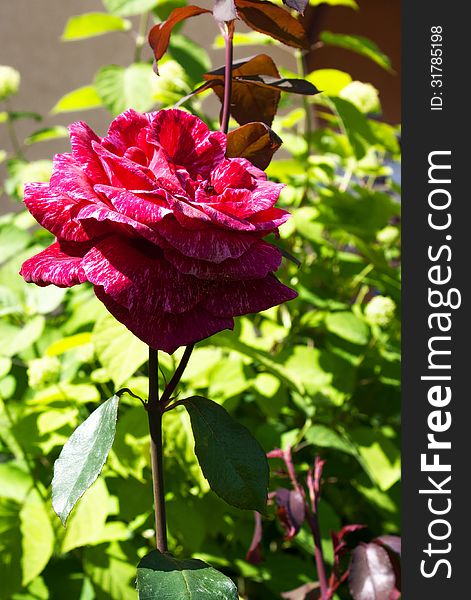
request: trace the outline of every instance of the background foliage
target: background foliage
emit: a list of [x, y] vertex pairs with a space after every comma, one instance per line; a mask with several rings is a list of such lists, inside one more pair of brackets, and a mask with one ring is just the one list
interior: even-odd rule
[[[269, 176], [288, 184], [281, 199], [293, 214], [276, 243], [300, 262], [300, 267], [287, 260], [279, 277], [299, 291], [299, 299], [256, 316], [238, 319], [235, 332], [224, 332], [197, 346], [183, 379], [186, 395], [196, 394], [217, 400], [255, 435], [265, 449], [293, 447], [298, 471], [305, 473], [317, 454], [327, 460], [319, 512], [326, 560], [334, 560], [329, 532], [351, 522], [368, 525], [356, 535], [359, 540], [399, 531], [400, 462], [398, 434], [400, 404], [399, 355], [399, 190], [393, 176], [399, 157], [398, 130], [377, 120], [381, 110], [377, 92], [371, 85], [354, 81], [345, 71], [323, 70], [307, 74], [299, 72], [325, 93], [310, 99], [282, 95], [282, 111], [271, 126], [285, 143], [268, 169]], [[147, 420], [139, 401], [125, 395], [121, 399], [116, 439], [103, 475], [78, 503], [65, 530], [51, 509], [50, 486], [53, 462], [75, 427], [118, 388], [128, 387], [145, 398], [147, 348], [108, 314], [89, 288], [58, 289], [29, 286], [17, 275], [22, 261], [51, 242], [48, 232], [36, 229], [29, 213], [15, 211], [0, 217], [0, 599], [134, 599], [136, 557], [148, 554], [154, 542]], [[195, 459], [189, 418], [183, 408], [164, 416], [169, 538], [174, 555], [204, 559], [236, 580], [241, 598], [268, 599], [316, 579], [312, 541], [306, 525], [292, 541], [285, 542], [272, 506], [264, 517], [263, 561], [256, 566], [244, 560], [253, 532], [253, 515], [228, 506], [211, 491]], [[149, 23], [165, 18], [182, 0], [104, 0], [104, 12], [73, 16], [63, 28], [66, 41], [136, 28], [135, 60], [127, 67], [104, 65], [90, 84], [59, 99], [53, 111], [83, 111], [103, 105], [114, 115], [131, 106], [142, 111], [173, 105], [199, 84], [211, 66], [207, 53], [179, 31], [172, 36], [168, 54], [159, 63], [160, 78], [155, 77], [150, 62], [140, 61]], [[2, 186], [13, 202], [21, 202], [23, 183], [49, 178], [50, 160], [27, 161], [27, 146], [67, 134], [61, 126], [42, 130], [39, 124], [23, 143], [14, 138], [17, 119], [41, 120], [40, 114], [14, 112], [14, 99], [5, 95], [0, 127], [8, 127], [15, 149], [14, 156], [0, 150], [9, 175]], [[362, 53], [389, 70], [388, 58], [365, 39], [324, 32], [320, 39]], [[184, 105], [216, 127], [215, 115], [206, 115], [206, 93], [190, 98]], [[238, 33], [235, 44], [268, 43], [259, 33]], [[164, 373], [171, 375], [179, 358], [161, 354]], [[272, 460], [272, 489], [286, 482]], [[306, 114], [310, 103], [316, 103], [316, 124]], [[346, 585], [337, 597], [350, 598]], [[215, 45], [222, 44], [215, 27]], [[281, 68], [282, 76], [294, 76]]]

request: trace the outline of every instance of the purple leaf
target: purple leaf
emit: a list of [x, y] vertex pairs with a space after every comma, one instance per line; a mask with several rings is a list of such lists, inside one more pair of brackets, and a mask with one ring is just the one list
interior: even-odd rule
[[391, 550], [400, 556], [401, 556], [401, 538], [398, 536], [384, 535], [372, 540], [376, 543], [386, 547], [386, 548]]
[[300, 529], [305, 518], [305, 505], [303, 495], [298, 491], [281, 488], [276, 491], [275, 499], [277, 506], [277, 514], [285, 531], [285, 539], [288, 540], [296, 536]]
[[295, 589], [282, 593], [281, 597], [286, 600], [320, 600], [321, 597], [320, 586], [318, 582], [309, 582]]
[[340, 531], [338, 532], [331, 531], [331, 535], [334, 553], [335, 564], [338, 565], [341, 557], [345, 554], [348, 550], [347, 544], [344, 539], [346, 535], [365, 528], [365, 525], [357, 524], [353, 524], [342, 527]]
[[255, 524], [254, 533], [250, 547], [246, 555], [246, 560], [253, 564], [259, 564], [262, 560], [261, 548], [262, 532], [262, 521], [261, 514], [255, 511], [254, 510]]
[[298, 12], [303, 15], [308, 3], [308, 0], [283, 0], [283, 3], [290, 8]]
[[354, 600], [390, 600], [392, 594], [395, 589], [396, 578], [393, 567], [386, 550], [378, 544], [373, 543], [367, 544], [362, 543], [353, 550], [350, 568], [349, 587]]

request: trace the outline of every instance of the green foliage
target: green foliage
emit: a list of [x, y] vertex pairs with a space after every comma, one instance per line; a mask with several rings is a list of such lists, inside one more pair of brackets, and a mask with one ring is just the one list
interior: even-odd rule
[[137, 584], [139, 595], [139, 600], [152, 600], [157, 597], [163, 600], [172, 600], [176, 598], [183, 600], [238, 600], [237, 588], [232, 580], [200, 560], [193, 559], [189, 560], [178, 560], [169, 555], [164, 555], [157, 551], [154, 551], [141, 560], [138, 567]]
[[102, 102], [97, 92], [93, 86], [84, 86], [68, 93], [59, 100], [53, 108], [51, 112], [56, 113], [67, 112], [92, 109], [101, 106]]
[[115, 394], [95, 410], [74, 432], [66, 442], [54, 466], [54, 477], [52, 483], [52, 502], [54, 510], [61, 519], [64, 526], [71, 511], [80, 498], [96, 480], [102, 469], [114, 440], [119, 399]]
[[[247, 429], [232, 419], [224, 408], [212, 401], [202, 397], [193, 397], [183, 401], [190, 415], [195, 442], [195, 452], [203, 472], [209, 483], [212, 490], [233, 506], [244, 509], [256, 510], [264, 512], [266, 503], [269, 479], [268, 463], [263, 450]], [[231, 378], [227, 379], [227, 372], [224, 368], [225, 382], [224, 388], [234, 393]]]
[[118, 114], [129, 108], [133, 108], [141, 112], [149, 110], [154, 104], [152, 93], [152, 83], [154, 75], [152, 68], [149, 64], [141, 63], [137, 63], [126, 68], [116, 65], [112, 65], [102, 68], [97, 74], [95, 80], [95, 88], [103, 103], [110, 111], [114, 115]]
[[370, 40], [361, 36], [356, 35], [338, 34], [327, 31], [325, 31], [320, 34], [320, 38], [325, 44], [332, 45], [347, 49], [353, 51], [370, 59], [385, 70], [391, 70], [391, 66], [390, 59], [379, 49], [377, 45]]
[[[267, 490], [266, 467], [255, 437], [265, 451], [292, 446], [301, 474], [305, 474], [318, 454], [327, 461], [319, 512], [326, 560], [333, 560], [329, 531], [347, 523], [366, 523], [372, 536], [399, 532], [400, 472], [398, 430], [400, 419], [400, 210], [395, 172], [399, 161], [398, 129], [378, 120], [379, 101], [374, 91], [342, 71], [322, 69], [305, 77], [324, 93], [306, 101], [317, 113], [319, 128], [311, 131], [301, 99], [290, 95], [283, 98], [283, 109], [271, 127], [284, 141], [284, 154], [276, 155], [268, 168], [269, 177], [287, 184], [280, 203], [292, 212], [293, 218], [281, 228], [280, 248], [300, 261], [300, 268], [285, 259], [279, 278], [299, 290], [298, 299], [258, 315], [238, 319], [234, 332], [223, 332], [197, 345], [180, 385], [180, 398], [195, 398], [163, 415], [170, 558], [151, 552], [155, 546], [147, 416], [138, 400], [123, 394], [113, 445], [103, 466], [112, 439], [117, 402], [108, 400], [119, 388], [127, 387], [145, 399], [149, 390], [146, 372], [147, 348], [108, 314], [87, 285], [67, 290], [29, 286], [17, 275], [22, 261], [53, 241], [49, 233], [33, 228], [34, 221], [25, 211], [0, 217], [0, 600], [22, 600], [56, 598], [136, 600], [136, 562], [142, 557], [138, 578], [141, 599], [158, 569], [163, 569], [177, 595], [185, 579], [190, 586], [181, 597], [200, 598], [191, 588], [195, 576], [207, 575], [212, 593], [221, 584], [225, 598], [238, 597], [232, 581], [238, 582], [241, 595], [263, 600], [316, 580], [311, 536], [304, 527], [292, 542], [283, 542], [271, 504], [264, 515], [263, 562], [254, 566], [244, 560], [253, 532], [253, 514], [236, 507], [261, 508]], [[143, 110], [171, 106], [198, 84], [210, 67], [208, 54], [180, 32], [173, 34], [158, 79], [137, 48], [129, 66], [103, 65], [92, 84], [67, 93], [53, 108], [54, 114], [104, 107], [114, 114], [130, 106]], [[64, 530], [53, 511], [50, 486], [54, 462], [74, 445], [73, 432], [98, 414], [110, 416], [99, 451], [85, 442], [76, 460], [67, 462], [67, 473], [88, 471], [71, 504], [76, 503]], [[4, 153], [7, 178], [2, 186], [14, 203], [21, 200], [26, 181], [48, 181], [52, 166], [50, 160], [29, 161], [22, 151]], [[163, 20], [181, 1], [103, 0], [107, 22], [129, 27], [122, 18], [153, 10]], [[355, 36], [323, 33], [324, 41], [364, 54], [389, 70], [389, 61], [373, 44]], [[1, 109], [0, 127], [42, 119], [38, 114]], [[33, 122], [28, 144], [62, 135], [63, 129], [40, 129]], [[161, 382], [172, 375], [179, 358], [160, 353]], [[194, 96], [184, 104], [209, 122], [202, 97]], [[235, 44], [261, 44], [261, 33], [236, 33]], [[287, 486], [286, 478], [273, 467], [269, 490]], [[242, 485], [249, 477], [257, 481], [255, 497], [250, 497]], [[333, 0], [328, 3], [356, 7], [354, 0]], [[88, 23], [80, 36], [101, 32]], [[217, 448], [218, 461], [210, 460], [209, 447]], [[103, 465], [101, 476], [84, 493]], [[339, 590], [340, 598], [349, 598], [347, 590]]]
[[125, 31], [131, 29], [131, 22], [110, 14], [94, 12], [70, 17], [66, 25], [62, 37], [62, 41], [71, 41], [83, 39], [100, 35], [116, 31]]

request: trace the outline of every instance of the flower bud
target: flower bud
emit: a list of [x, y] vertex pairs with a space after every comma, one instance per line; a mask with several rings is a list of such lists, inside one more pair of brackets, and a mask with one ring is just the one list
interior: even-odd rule
[[20, 73], [15, 69], [9, 66], [0, 65], [0, 100], [4, 100], [13, 95], [17, 93], [19, 88], [20, 82]]
[[377, 325], [383, 327], [389, 326], [394, 316], [396, 305], [394, 301], [391, 298], [383, 296], [374, 296], [365, 308], [365, 316], [368, 322], [372, 325]]
[[42, 357], [44, 358], [34, 359], [29, 362], [27, 371], [29, 386], [33, 388], [43, 387], [51, 383], [56, 382], [60, 373], [61, 366], [58, 357]]

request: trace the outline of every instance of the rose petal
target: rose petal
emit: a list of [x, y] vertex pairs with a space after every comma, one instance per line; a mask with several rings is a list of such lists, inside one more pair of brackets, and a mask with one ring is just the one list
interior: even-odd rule
[[108, 183], [108, 179], [104, 171], [101, 163], [92, 146], [92, 142], [100, 142], [100, 139], [86, 123], [80, 121], [70, 124], [69, 129], [70, 139], [73, 157], [80, 166], [83, 171], [94, 184], [104, 184]]
[[266, 236], [271, 231], [275, 231], [284, 223], [289, 219], [291, 215], [288, 211], [275, 207], [269, 209], [263, 210], [247, 218], [255, 227], [256, 231], [264, 231]]
[[216, 263], [187, 257], [175, 250], [170, 249], [164, 250], [165, 258], [182, 273], [192, 275], [201, 279], [214, 280], [239, 280], [264, 278], [268, 273], [276, 271], [280, 266], [282, 257], [281, 252], [275, 247], [263, 241], [256, 241], [240, 258], [228, 259], [220, 263]]
[[170, 354], [174, 352], [178, 347], [195, 343], [225, 329], [233, 329], [234, 324], [232, 318], [219, 318], [209, 313], [199, 306], [187, 312], [176, 315], [158, 310], [151, 311], [147, 313], [131, 312], [113, 300], [101, 287], [97, 286], [95, 290], [96, 295], [113, 315], [140, 339], [154, 349], [162, 350]]
[[84, 241], [90, 239], [88, 234], [81, 223], [76, 219], [76, 215], [79, 209], [87, 203], [83, 202], [78, 202], [66, 196], [52, 191], [48, 183], [33, 183], [25, 185], [24, 198], [25, 204], [38, 223], [56, 236], [65, 240], [74, 241]]
[[137, 147], [141, 146], [138, 142], [141, 132], [144, 128], [148, 127], [155, 117], [156, 113], [146, 113], [142, 114], [132, 109], [128, 109], [113, 120], [105, 137], [102, 141], [103, 147], [115, 154], [123, 156], [129, 147]]
[[157, 192], [154, 194], [143, 197], [124, 189], [110, 186], [101, 186], [95, 186], [96, 191], [104, 195], [112, 204], [117, 212], [136, 221], [147, 225], [151, 225], [161, 221], [164, 216], [172, 212], [167, 206], [164, 192], [161, 193]]
[[261, 279], [232, 282], [228, 282], [223, 285], [219, 286], [215, 292], [203, 302], [203, 306], [214, 315], [222, 317], [232, 317], [259, 312], [283, 303], [296, 297], [297, 293], [277, 280], [273, 275], [269, 274], [266, 278]]
[[190, 257], [220, 263], [229, 258], [237, 258], [243, 255], [258, 238], [245, 232], [238, 232], [218, 229], [210, 227], [195, 230], [183, 229], [173, 217], [166, 217], [156, 226], [157, 230], [167, 242], [184, 255]]
[[181, 110], [171, 109], [159, 111], [149, 130], [148, 141], [162, 147], [176, 165], [184, 166], [193, 177], [199, 176], [208, 177], [212, 167], [220, 162], [224, 157], [226, 146], [226, 136], [220, 132], [211, 132], [203, 121], [192, 115]]
[[96, 194], [93, 189], [93, 184], [81, 167], [71, 154], [58, 154], [54, 157], [53, 166], [53, 171], [50, 182], [50, 186], [52, 190], [66, 195], [75, 200], [80, 201], [85, 200], [92, 203], [97, 201]]
[[103, 287], [104, 291], [116, 302], [128, 309], [132, 313], [139, 313], [144, 316], [159, 311], [182, 313], [194, 308], [210, 290], [210, 284], [205, 285], [198, 279], [181, 273], [161, 257], [150, 245], [140, 245], [116, 236], [110, 236], [97, 243], [83, 259], [83, 267], [89, 281], [95, 285]]
[[100, 231], [108, 233], [119, 233], [127, 238], [135, 238], [139, 236], [149, 241], [159, 245], [162, 239], [160, 235], [145, 224], [139, 223], [127, 216], [107, 207], [89, 204], [82, 207], [77, 213], [77, 218], [83, 225], [85, 230], [94, 232], [96, 234]]
[[99, 143], [93, 142], [93, 148], [97, 154], [100, 160], [112, 186], [128, 189], [145, 190], [151, 190], [155, 187], [155, 182], [151, 171], [146, 167], [132, 161], [123, 156], [118, 156], [112, 153]]
[[218, 164], [211, 174], [211, 183], [218, 194], [220, 194], [227, 188], [232, 188], [239, 189], [243, 188], [247, 189], [251, 188], [253, 181], [252, 177], [239, 159], [225, 159]]
[[82, 267], [82, 256], [70, 255], [62, 250], [58, 242], [56, 242], [38, 254], [25, 261], [21, 268], [20, 273], [28, 283], [34, 283], [40, 286], [44, 286], [53, 284], [59, 287], [70, 287], [87, 281], [85, 273]]

